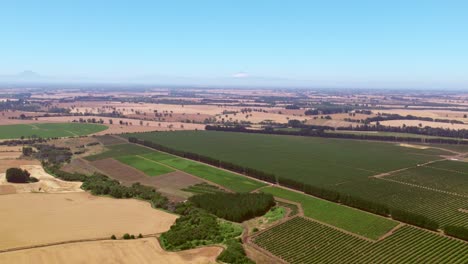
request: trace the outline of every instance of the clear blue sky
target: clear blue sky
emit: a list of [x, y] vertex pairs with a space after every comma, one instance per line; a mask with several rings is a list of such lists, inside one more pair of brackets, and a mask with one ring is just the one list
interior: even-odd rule
[[254, 1], [202, 1], [189, 0], [145, 1], [64, 1], [15, 1], [3, 1], [0, 5], [0, 75], [13, 74], [28, 69], [47, 76], [76, 76], [107, 79], [153, 75], [199, 78], [229, 78], [239, 72], [245, 73], [236, 76], [305, 80], [317, 85], [412, 86], [468, 87], [468, 1], [418, 1], [414, 0], [400, 1], [312, 1]]

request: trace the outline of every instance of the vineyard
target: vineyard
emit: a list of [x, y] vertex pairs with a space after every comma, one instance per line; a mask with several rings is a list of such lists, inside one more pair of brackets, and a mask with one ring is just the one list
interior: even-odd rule
[[468, 163], [452, 161], [444, 161], [431, 164], [427, 166], [422, 166], [413, 168], [394, 174], [386, 178], [403, 182], [422, 186], [434, 189], [448, 192], [460, 195], [464, 195], [468, 197], [468, 183], [467, 179], [468, 175]]
[[288, 221], [272, 228], [253, 237], [253, 242], [262, 248], [291, 263], [453, 263], [468, 263], [468, 243], [442, 236], [410, 226], [404, 226], [396, 230], [392, 235], [376, 242], [370, 242], [342, 232], [335, 229], [301, 217], [296, 217]]
[[[466, 180], [463, 174], [454, 172], [467, 172], [466, 165], [455, 162], [445, 161], [431, 164], [427, 168], [420, 165], [426, 162], [440, 160], [442, 155], [452, 154], [437, 148], [421, 148], [404, 147], [397, 144], [336, 139], [252, 134], [208, 131], [183, 131], [168, 133], [143, 133], [126, 135], [126, 137], [135, 137], [157, 143], [177, 150], [190, 152], [272, 174], [281, 179], [287, 179], [352, 196], [367, 201], [378, 203], [393, 209], [404, 210], [427, 217], [437, 222], [442, 227], [448, 225], [468, 226], [468, 215], [459, 209], [467, 209], [467, 198], [459, 195], [453, 195], [449, 192], [466, 193]], [[405, 172], [415, 175], [407, 175], [405, 180], [394, 182], [391, 176], [376, 178], [374, 176], [404, 168], [408, 168]], [[226, 186], [229, 182], [217, 183]], [[425, 171], [419, 173], [423, 170], [429, 170], [428, 175]]]
[[324, 200], [307, 195], [275, 187], [267, 187], [261, 189], [262, 192], [271, 194], [280, 198], [295, 202], [300, 203], [304, 211], [304, 215], [317, 220], [345, 230], [371, 239], [377, 239], [387, 233], [398, 224], [398, 222], [376, 215], [368, 213], [348, 207]]

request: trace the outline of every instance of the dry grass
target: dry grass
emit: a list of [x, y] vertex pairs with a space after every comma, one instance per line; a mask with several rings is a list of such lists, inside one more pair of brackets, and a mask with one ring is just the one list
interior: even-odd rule
[[85, 192], [80, 193], [48, 194], [27, 193], [6, 195], [0, 196], [0, 218], [3, 222], [0, 226], [0, 233], [3, 237], [0, 241], [0, 249], [4, 249], [80, 239], [87, 239], [103, 237], [109, 237], [113, 234], [121, 237], [124, 233], [139, 234], [149, 234], [167, 231], [177, 217], [171, 214], [151, 208], [149, 203], [132, 199], [121, 200], [103, 197], [97, 197]]
[[102, 264], [106, 263], [113, 264], [117, 263], [134, 264], [168, 263], [172, 264], [193, 263], [215, 263], [217, 257], [223, 249], [219, 247], [206, 247], [178, 252], [167, 252], [162, 249], [155, 238], [147, 238], [135, 240], [101, 241], [77, 243], [24, 250], [0, 254], [0, 263], [12, 263], [25, 264], [29, 263], [44, 264], [59, 264], [66, 263], [71, 264], [86, 263], [90, 263]]
[[80, 188], [81, 184], [80, 182], [71, 182], [63, 181], [54, 177], [50, 175], [44, 171], [41, 165], [21, 165], [20, 168], [25, 169], [30, 173], [32, 177], [39, 179], [39, 181], [34, 183], [16, 184], [10, 183], [6, 181], [5, 173], [0, 173], [0, 186], [11, 186], [15, 188], [15, 193], [25, 193], [36, 192], [55, 193], [78, 192], [82, 192], [84, 191]]
[[466, 124], [455, 124], [436, 122], [425, 121], [415, 120], [391, 120], [389, 121], [383, 121], [379, 123], [382, 125], [396, 127], [400, 127], [404, 124], [407, 126], [419, 126], [420, 123], [423, 127], [427, 126], [437, 128], [461, 129], [468, 129], [468, 125]]

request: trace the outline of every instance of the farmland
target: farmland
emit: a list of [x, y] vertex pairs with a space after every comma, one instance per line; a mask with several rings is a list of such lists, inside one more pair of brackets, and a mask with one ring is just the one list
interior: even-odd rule
[[223, 249], [220, 247], [205, 247], [177, 252], [168, 252], [162, 249], [156, 238], [145, 238], [136, 240], [109, 240], [75, 243], [9, 252], [0, 254], [0, 263], [6, 263], [27, 264], [31, 263], [40, 264], [84, 263], [121, 263], [124, 259], [126, 264], [142, 264], [163, 263], [180, 264], [191, 263], [195, 264], [204, 263], [214, 263], [217, 257]]
[[125, 137], [133, 136], [142, 139], [147, 140], [179, 150], [191, 152], [274, 174], [278, 177], [294, 180], [311, 185], [336, 191], [370, 201], [376, 202], [392, 208], [409, 211], [426, 216], [438, 222], [441, 226], [454, 224], [468, 226], [468, 215], [458, 210], [466, 207], [467, 198], [397, 182], [392, 182], [384, 178], [375, 178], [375, 176], [401, 169], [419, 168], [421, 164], [442, 159], [440, 156], [454, 154], [437, 148], [417, 148], [402, 146], [398, 144], [351, 140], [269, 135], [207, 131], [183, 132], [130, 134]]
[[109, 237], [113, 234], [120, 236], [127, 232], [134, 233], [151, 234], [167, 231], [177, 217], [177, 216], [158, 210], [154, 210], [149, 203], [132, 199], [120, 200], [104, 197], [96, 197], [84, 192], [78, 193], [52, 194], [25, 193], [8, 195], [0, 195], [0, 217], [2, 221], [0, 232], [3, 238], [0, 242], [0, 249], [4, 249], [72, 240]]
[[175, 171], [174, 170], [166, 166], [160, 164], [156, 162], [153, 162], [141, 156], [135, 155], [133, 156], [122, 156], [115, 158], [119, 161], [123, 163], [133, 167], [145, 173], [146, 175], [151, 176], [156, 176], [168, 173]]
[[305, 216], [309, 217], [345, 230], [371, 239], [377, 239], [382, 236], [396, 226], [398, 222], [392, 220], [351, 208], [303, 194], [274, 187], [267, 187], [260, 190], [263, 192], [271, 194], [277, 197], [300, 203], [303, 208]]
[[70, 137], [86, 135], [95, 133], [106, 130], [108, 126], [97, 124], [66, 123], [39, 123], [37, 124], [26, 124], [4, 125], [0, 125], [0, 139], [11, 139], [23, 137], [40, 137], [44, 138], [61, 137]]
[[178, 170], [195, 176], [200, 178], [220, 185], [230, 190], [237, 192], [248, 192], [266, 185], [261, 183], [231, 172], [212, 167], [204, 164], [156, 151], [134, 144], [118, 144], [107, 146], [108, 150], [99, 154], [87, 157], [86, 159], [92, 161], [101, 160], [107, 158], [115, 158], [121, 162], [137, 169], [143, 172], [149, 176], [156, 176], [172, 172]]
[[136, 145], [132, 144], [116, 144], [118, 145], [114, 145], [106, 146], [107, 150], [99, 154], [86, 157], [87, 160], [92, 161], [108, 158], [113, 158], [123, 156], [136, 155], [153, 152], [150, 149]]
[[428, 165], [409, 169], [392, 175], [387, 177], [389, 179], [395, 180], [412, 184], [419, 185], [434, 189], [449, 192], [460, 195], [468, 196], [468, 163], [453, 161], [441, 161]]
[[438, 159], [438, 155], [446, 153], [440, 150], [430, 149], [425, 150], [404, 148], [393, 144], [347, 140], [285, 136], [252, 134], [208, 131], [186, 131], [170, 133], [153, 133], [131, 134], [139, 139], [148, 140], [171, 147], [175, 149], [187, 151], [216, 158], [220, 160], [229, 161], [242, 166], [254, 168], [281, 176], [297, 179], [315, 185], [331, 185], [357, 179], [362, 179], [376, 174], [411, 166], [433, 160]]
[[391, 235], [376, 242], [371, 242], [346, 234], [335, 229], [301, 217], [296, 217], [288, 221], [265, 231], [253, 238], [254, 243], [291, 263], [466, 263], [468, 259], [468, 247], [466, 243], [441, 236], [433, 233], [409, 226], [404, 226], [398, 229]]

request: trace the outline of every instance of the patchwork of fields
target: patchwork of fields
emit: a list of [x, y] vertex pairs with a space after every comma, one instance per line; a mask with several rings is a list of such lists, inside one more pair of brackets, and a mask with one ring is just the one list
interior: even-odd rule
[[0, 125], [0, 139], [14, 139], [22, 137], [31, 137], [33, 136], [45, 138], [62, 137], [70, 137], [86, 135], [95, 133], [106, 130], [108, 127], [104, 125], [96, 124], [70, 123], [42, 123], [40, 124], [27, 124], [5, 125]]
[[254, 243], [291, 263], [452, 263], [468, 263], [468, 245], [464, 242], [441, 236], [428, 231], [408, 226], [404, 226], [398, 229], [390, 236], [376, 242], [372, 242], [352, 236], [335, 229], [301, 217], [297, 217], [274, 227], [253, 238]]
[[[191, 152], [273, 174], [277, 176], [336, 191], [366, 200], [380, 203], [393, 208], [410, 211], [427, 217], [438, 222], [441, 226], [450, 225], [459, 225], [468, 227], [468, 215], [459, 210], [468, 208], [468, 198], [457, 195], [453, 195], [448, 192], [465, 193], [467, 188], [459, 184], [464, 178], [455, 172], [430, 169], [436, 171], [441, 171], [440, 175], [448, 179], [447, 186], [443, 186], [427, 177], [416, 186], [404, 181], [400, 182], [389, 181], [392, 177], [373, 177], [406, 168], [402, 173], [428, 169], [421, 165], [439, 160], [446, 155], [453, 155], [453, 153], [436, 148], [411, 148], [388, 143], [350, 140], [287, 136], [206, 131], [182, 131], [180, 132], [167, 132], [132, 134], [124, 135], [128, 137], [132, 136], [183, 151]], [[444, 162], [436, 162], [427, 166], [446, 166]], [[452, 170], [467, 171], [463, 167]], [[430, 190], [437, 185], [441, 190]], [[410, 181], [418, 175], [406, 179]]]
[[113, 158], [138, 170], [143, 172], [149, 176], [157, 176], [169, 173], [178, 170], [195, 176], [202, 179], [212, 182], [232, 191], [237, 192], [249, 192], [266, 185], [259, 182], [234, 173], [190, 160], [152, 150], [148, 148], [133, 144], [118, 144], [106, 146], [108, 150], [100, 154], [87, 157], [86, 160], [95, 161], [109, 158]]

